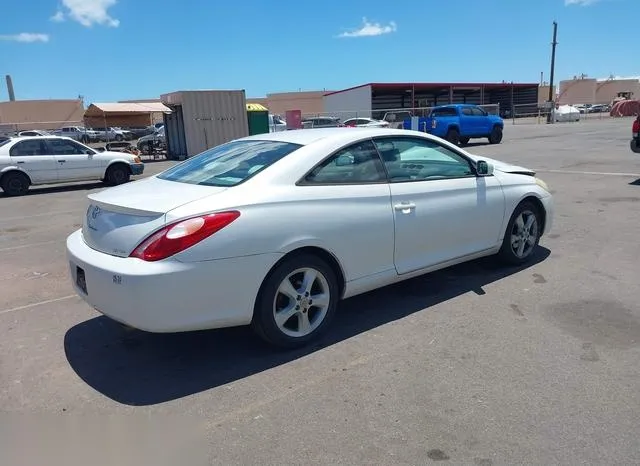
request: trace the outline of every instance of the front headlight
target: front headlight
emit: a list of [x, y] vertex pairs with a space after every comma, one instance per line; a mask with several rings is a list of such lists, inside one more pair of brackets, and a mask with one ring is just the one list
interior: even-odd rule
[[536, 177], [535, 180], [536, 180], [536, 184], [543, 189], [548, 192], [551, 193], [551, 191], [547, 184], [542, 180], [541, 179]]

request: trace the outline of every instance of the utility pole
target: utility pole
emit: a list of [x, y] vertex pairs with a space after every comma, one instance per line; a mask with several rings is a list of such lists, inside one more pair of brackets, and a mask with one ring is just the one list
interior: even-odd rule
[[[554, 89], [554, 77], [555, 61], [555, 57], [557, 42], [557, 23], [555, 20], [553, 23], [553, 39], [552, 44], [551, 67], [550, 71], [549, 94], [548, 96], [549, 104], [553, 107], [549, 110], [553, 110], [555, 108]], [[549, 113], [549, 122], [553, 123], [553, 119], [551, 117], [551, 113]]]

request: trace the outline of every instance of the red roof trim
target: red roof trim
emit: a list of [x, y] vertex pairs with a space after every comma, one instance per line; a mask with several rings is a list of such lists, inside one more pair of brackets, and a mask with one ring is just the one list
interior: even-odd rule
[[324, 94], [324, 96], [332, 95], [368, 86], [375, 88], [387, 89], [392, 88], [410, 88], [414, 87], [421, 90], [427, 89], [452, 87], [457, 88], [467, 87], [488, 88], [509, 88], [538, 87], [540, 83], [512, 83], [508, 82], [502, 83], [478, 83], [452, 82], [450, 83], [369, 83], [356, 86], [337, 91], [335, 91]]

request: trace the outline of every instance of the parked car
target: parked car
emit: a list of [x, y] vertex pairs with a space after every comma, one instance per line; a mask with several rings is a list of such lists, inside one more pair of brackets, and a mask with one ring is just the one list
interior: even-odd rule
[[[453, 104], [433, 107], [428, 117], [418, 119], [419, 129], [433, 135], [444, 139], [456, 145], [467, 145], [470, 139], [481, 138], [487, 138], [491, 144], [498, 144], [502, 141], [503, 135], [504, 121], [500, 116], [490, 114], [480, 106], [469, 104]], [[405, 128], [411, 128], [411, 121], [405, 121]]]
[[27, 131], [23, 131], [19, 132], [17, 136], [22, 137], [43, 136], [50, 136], [54, 134], [44, 130], [25, 130]]
[[98, 135], [100, 141], [126, 141], [133, 140], [134, 136], [132, 132], [116, 127], [99, 127], [91, 129]]
[[354, 118], [348, 119], [343, 122], [344, 126], [349, 127], [363, 127], [380, 128], [384, 128], [389, 127], [389, 123], [385, 121], [377, 120], [370, 118], [359, 117], [361, 118]]
[[278, 132], [287, 130], [287, 124], [285, 120], [279, 115], [269, 114], [268, 116], [269, 122], [269, 126], [270, 132]]
[[154, 149], [160, 149], [164, 148], [166, 144], [165, 131], [164, 125], [155, 132], [146, 136], [142, 137], [138, 140], [136, 144], [137, 148], [140, 152], [144, 154], [148, 154], [152, 153]]
[[344, 126], [338, 117], [323, 116], [321, 117], [306, 117], [302, 119], [302, 124], [305, 129], [317, 128], [321, 128], [338, 127]]
[[86, 144], [86, 143], [95, 142], [99, 141], [99, 133], [93, 130], [82, 127], [76, 126], [66, 126], [52, 132], [52, 135], [57, 136], [68, 137]]
[[109, 185], [117, 185], [129, 181], [131, 175], [141, 175], [144, 170], [144, 165], [138, 157], [119, 152], [100, 152], [67, 137], [46, 136], [20, 137], [12, 138], [0, 143], [0, 186], [7, 196], [25, 195], [31, 185], [62, 183], [76, 181], [102, 180]]
[[129, 127], [124, 130], [127, 131], [131, 133], [132, 140], [133, 139], [137, 139], [154, 133], [156, 129], [155, 127], [151, 126], [146, 126], [141, 127]]
[[576, 122], [580, 121], [581, 117], [581, 113], [578, 108], [570, 105], [561, 105], [556, 108], [552, 110], [551, 115], [555, 122]]
[[399, 111], [386, 112], [383, 117], [382, 120], [389, 123], [389, 127], [398, 129], [402, 129], [404, 126], [404, 121], [412, 118], [412, 113], [409, 111], [397, 110]]
[[552, 228], [553, 199], [546, 184], [532, 170], [473, 155], [448, 142], [421, 132], [380, 128], [326, 128], [270, 133], [251, 136], [217, 146], [149, 178], [88, 195], [89, 205], [81, 227], [66, 239], [71, 281], [78, 295], [101, 313], [129, 326], [152, 332], [175, 332], [248, 325], [271, 344], [292, 347], [306, 344], [327, 330], [340, 300], [468, 260], [496, 254], [508, 264], [522, 264], [533, 260], [540, 237]]
[[633, 153], [640, 153], [640, 115], [632, 122], [632, 138], [630, 142], [630, 147]]

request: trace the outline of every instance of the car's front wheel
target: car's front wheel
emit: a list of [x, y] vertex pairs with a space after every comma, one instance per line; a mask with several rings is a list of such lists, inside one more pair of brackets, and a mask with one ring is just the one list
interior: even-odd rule
[[301, 254], [285, 260], [274, 269], [264, 281], [255, 305], [252, 326], [256, 333], [269, 343], [281, 347], [294, 347], [301, 346], [318, 337], [328, 327], [336, 309], [339, 298], [339, 288], [336, 275], [329, 265], [317, 256], [306, 254]]
[[30, 181], [28, 177], [22, 173], [18, 172], [10, 172], [1, 177], [0, 184], [2, 189], [7, 196], [20, 196], [25, 194], [29, 191]]
[[518, 265], [522, 264], [530, 260], [539, 243], [541, 232], [542, 234], [541, 214], [537, 206], [531, 202], [525, 201], [518, 205], [511, 217], [507, 227], [499, 255], [503, 261], [509, 264]]
[[119, 185], [128, 182], [130, 179], [130, 173], [129, 168], [125, 165], [121, 163], [117, 163], [109, 167], [106, 172], [104, 180], [108, 185], [113, 186]]

